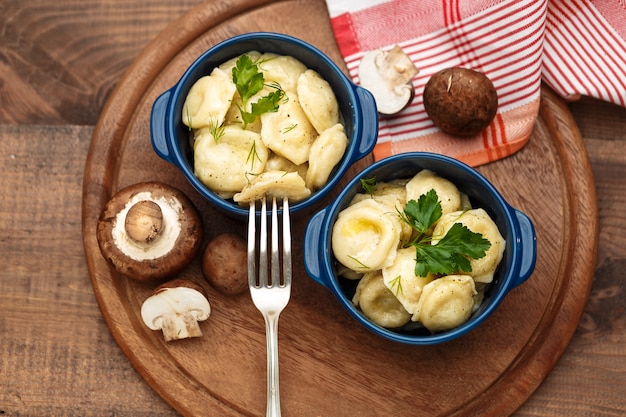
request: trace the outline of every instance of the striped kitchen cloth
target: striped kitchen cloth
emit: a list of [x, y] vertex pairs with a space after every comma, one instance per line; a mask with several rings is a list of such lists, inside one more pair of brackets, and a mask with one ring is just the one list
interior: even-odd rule
[[[359, 84], [358, 66], [364, 54], [372, 50], [389, 50], [396, 45], [400, 46], [420, 70], [413, 80], [416, 93], [411, 105], [395, 116], [380, 118], [378, 142], [374, 151], [376, 161], [394, 154], [410, 151], [429, 151], [452, 156], [474, 166], [501, 159], [521, 149], [528, 142], [538, 112], [542, 79], [564, 98], [573, 99], [584, 94], [622, 105], [626, 99], [626, 10], [623, 2], [616, 0], [361, 0], [326, 0], [335, 37], [352, 79]], [[436, 128], [425, 112], [422, 99], [423, 88], [433, 74], [446, 67], [466, 67], [485, 73], [496, 87], [499, 102], [498, 111], [491, 125], [473, 138], [459, 138], [446, 134]]]

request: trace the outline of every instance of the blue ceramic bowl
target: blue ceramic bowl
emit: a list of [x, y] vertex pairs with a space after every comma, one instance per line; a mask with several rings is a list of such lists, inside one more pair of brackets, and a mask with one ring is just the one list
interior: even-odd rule
[[[394, 341], [415, 345], [429, 345], [449, 341], [465, 334], [478, 326], [495, 310], [510, 290], [523, 283], [532, 274], [536, 259], [536, 238], [533, 224], [527, 215], [511, 207], [489, 181], [476, 170], [457, 160], [442, 155], [418, 152], [401, 154], [384, 159], [370, 166], [357, 175], [345, 188], [333, 203], [315, 214], [310, 220], [306, 228], [304, 246], [304, 262], [307, 273], [316, 281], [329, 289], [337, 298], [343, 307], [363, 326], [376, 334]], [[336, 262], [332, 254], [331, 243], [332, 228], [340, 211], [344, 209], [357, 192], [363, 192], [359, 180], [374, 176], [379, 182], [403, 178], [410, 178], [423, 169], [429, 169], [454, 183], [460, 190], [468, 195], [473, 207], [485, 209], [495, 222], [506, 241], [504, 256], [481, 306], [463, 325], [448, 331], [432, 334], [423, 328], [398, 331], [382, 328], [369, 320], [351, 303], [356, 283], [337, 276]]]
[[290, 211], [296, 211], [309, 206], [323, 198], [338, 182], [352, 164], [370, 153], [376, 143], [378, 128], [377, 110], [373, 96], [366, 90], [352, 83], [349, 79], [331, 59], [315, 47], [301, 40], [284, 34], [260, 32], [235, 36], [212, 47], [195, 60], [173, 87], [160, 95], [153, 104], [150, 125], [152, 145], [158, 156], [178, 167], [198, 192], [212, 203], [229, 214], [242, 217], [248, 215], [248, 208], [242, 207], [230, 200], [223, 199], [207, 188], [194, 174], [193, 163], [193, 153], [189, 145], [189, 129], [182, 122], [182, 108], [186, 97], [193, 84], [201, 77], [210, 73], [213, 68], [230, 59], [252, 50], [291, 56], [298, 59], [309, 68], [317, 71], [331, 86], [338, 100], [340, 114], [349, 143], [343, 158], [335, 168], [325, 186], [313, 193], [306, 199], [291, 205]]

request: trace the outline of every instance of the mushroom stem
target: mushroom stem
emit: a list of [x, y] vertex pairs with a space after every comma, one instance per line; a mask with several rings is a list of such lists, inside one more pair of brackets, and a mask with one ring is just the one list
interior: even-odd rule
[[202, 336], [202, 332], [197, 319], [197, 315], [190, 311], [185, 311], [185, 312], [163, 316], [162, 329], [165, 341]]
[[130, 239], [137, 243], [144, 244], [148, 244], [155, 240], [160, 234], [163, 229], [163, 214], [159, 205], [153, 201], [147, 200], [142, 200], [133, 205], [129, 210], [126, 216], [125, 223], [125, 230]]

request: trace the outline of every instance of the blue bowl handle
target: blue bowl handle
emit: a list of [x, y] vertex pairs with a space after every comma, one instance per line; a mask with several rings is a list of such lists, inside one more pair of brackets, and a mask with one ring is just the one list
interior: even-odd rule
[[520, 253], [521, 263], [519, 272], [519, 276], [515, 279], [513, 287], [520, 285], [528, 279], [534, 270], [536, 261], [536, 236], [533, 223], [527, 215], [515, 209], [513, 209], [520, 226]]
[[322, 276], [321, 261], [323, 257], [321, 253], [322, 243], [320, 240], [320, 233], [326, 214], [327, 208], [321, 210], [312, 216], [307, 225], [305, 233], [305, 238], [303, 247], [304, 257], [304, 264], [306, 272], [313, 280], [326, 287], [329, 288], [328, 277]]
[[150, 134], [153, 148], [159, 157], [171, 163], [173, 163], [170, 150], [167, 143], [166, 110], [171, 93], [170, 89], [161, 94], [155, 101], [151, 110], [150, 127]]
[[354, 85], [355, 92], [361, 105], [360, 119], [361, 123], [359, 127], [361, 135], [361, 142], [359, 147], [353, 158], [352, 162], [355, 162], [361, 159], [370, 153], [376, 144], [378, 136], [378, 113], [374, 97], [367, 89]]

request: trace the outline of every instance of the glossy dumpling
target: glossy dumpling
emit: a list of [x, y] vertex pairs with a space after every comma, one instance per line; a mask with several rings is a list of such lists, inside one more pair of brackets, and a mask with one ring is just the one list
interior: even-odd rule
[[415, 275], [416, 255], [414, 247], [403, 248], [398, 249], [396, 257], [392, 265], [382, 269], [382, 274], [385, 285], [396, 297], [403, 306], [405, 310], [414, 316], [424, 286], [432, 281], [435, 277], [430, 274], [426, 277], [418, 276]]
[[355, 306], [359, 308], [368, 319], [381, 326], [387, 328], [395, 328], [403, 326], [410, 321], [410, 315], [390, 290], [386, 287], [381, 273], [378, 271], [365, 274], [358, 284], [352, 301]]
[[449, 213], [441, 217], [433, 232], [433, 244], [437, 243], [455, 223], [460, 223], [464, 225], [474, 233], [479, 233], [490, 242], [491, 246], [486, 252], [484, 257], [470, 260], [472, 272], [463, 272], [473, 277], [476, 282], [483, 283], [488, 283], [492, 282], [495, 271], [502, 259], [506, 244], [504, 239], [496, 225], [486, 211], [481, 208], [463, 211]]
[[401, 227], [397, 214], [390, 211], [388, 207], [372, 199], [366, 199], [352, 205], [340, 212], [333, 227], [331, 240], [333, 252], [337, 260], [345, 266], [357, 272], [365, 272], [377, 270], [391, 265], [395, 258], [400, 236]]
[[257, 174], [263, 171], [269, 154], [259, 135], [255, 132], [244, 130], [235, 125], [224, 127], [223, 134], [216, 139], [208, 128], [198, 131], [194, 145], [194, 170], [199, 179], [209, 188], [219, 193], [234, 193], [244, 188], [248, 182], [248, 176]]
[[307, 67], [297, 59], [288, 55], [279, 55], [272, 53], [264, 53], [257, 59], [258, 67], [263, 73], [266, 84], [278, 83], [284, 91], [295, 93], [297, 90], [297, 84], [299, 76], [307, 70]]
[[264, 142], [272, 151], [298, 165], [308, 162], [311, 147], [318, 134], [307, 118], [301, 107], [296, 95], [292, 93], [286, 92], [286, 99], [282, 101], [277, 111], [273, 112], [265, 113], [261, 115], [261, 135]]
[[302, 107], [309, 120], [319, 134], [339, 123], [339, 106], [335, 95], [329, 83], [325, 80], [315, 71], [309, 69], [300, 75], [297, 82], [297, 93]]
[[222, 124], [229, 109], [236, 90], [229, 73], [219, 68], [214, 68], [210, 75], [202, 77], [193, 84], [187, 96], [182, 109], [182, 120], [185, 125], [191, 128], [196, 129], [209, 126], [218, 127]]
[[406, 185], [407, 195], [407, 201], [412, 200], [418, 201], [421, 195], [425, 194], [433, 188], [436, 192], [441, 204], [443, 214], [459, 210], [462, 208], [462, 201], [461, 194], [456, 186], [448, 180], [439, 176], [432, 171], [425, 169], [416, 174]]
[[304, 179], [296, 172], [274, 171], [265, 171], [258, 175], [254, 176], [252, 180], [238, 193], [233, 196], [234, 201], [240, 204], [247, 203], [258, 200], [266, 196], [273, 196], [279, 198], [288, 197], [290, 201], [299, 201], [309, 196], [310, 192], [305, 185]]
[[348, 139], [344, 131], [343, 125], [338, 123], [324, 131], [313, 143], [310, 150], [308, 170], [306, 177], [306, 184], [309, 189], [314, 190], [321, 188], [328, 180], [331, 173], [334, 168], [342, 158], [348, 143]]
[[477, 293], [475, 287], [474, 280], [469, 275], [448, 275], [434, 280], [423, 287], [421, 296], [417, 306], [417, 310], [414, 319], [418, 319], [426, 328], [432, 332], [439, 332], [455, 328], [467, 321], [473, 312], [475, 303], [474, 297]]

